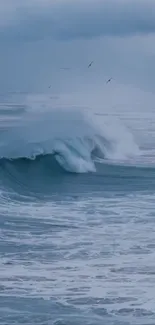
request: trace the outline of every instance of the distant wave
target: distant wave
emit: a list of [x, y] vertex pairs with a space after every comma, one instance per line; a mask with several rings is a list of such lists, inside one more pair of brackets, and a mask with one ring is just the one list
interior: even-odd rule
[[[53, 161], [55, 160], [60, 167], [65, 171], [73, 173], [81, 173], [96, 172], [96, 161], [100, 160], [100, 163], [105, 160], [114, 160], [116, 161], [127, 160], [139, 154], [139, 149], [133, 138], [131, 133], [120, 124], [118, 125], [115, 123], [105, 121], [103, 117], [73, 109], [59, 109], [37, 114], [32, 114], [26, 117], [21, 121], [12, 127], [1, 129], [0, 150], [0, 159], [6, 162], [7, 160], [18, 160], [25, 159], [30, 161], [34, 160], [38, 157], [50, 155]], [[54, 167], [51, 163], [51, 169]]]

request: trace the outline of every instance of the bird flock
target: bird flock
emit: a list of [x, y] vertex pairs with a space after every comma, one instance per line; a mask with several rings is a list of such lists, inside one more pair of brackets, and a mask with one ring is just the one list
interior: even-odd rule
[[[68, 67], [63, 67], [59, 69], [63, 70], [70, 70], [70, 68]], [[112, 82], [110, 81], [114, 79], [112, 77], [110, 78], [106, 81], [106, 85], [107, 84], [110, 82]], [[94, 62], [95, 61], [91, 61], [88, 65], [88, 68], [90, 68]], [[51, 86], [50, 84], [48, 88], [49, 88], [50, 90]]]
[[[94, 62], [95, 61], [91, 61], [88, 66], [88, 68], [90, 68]], [[106, 81], [106, 84], [110, 82], [112, 81], [110, 80], [114, 79], [112, 77], [110, 78]]]

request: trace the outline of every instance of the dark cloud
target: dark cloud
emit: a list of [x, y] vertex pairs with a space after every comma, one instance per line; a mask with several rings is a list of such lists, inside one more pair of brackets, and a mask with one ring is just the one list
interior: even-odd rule
[[45, 1], [45, 6], [43, 0], [38, 3], [29, 0], [27, 7], [20, 5], [20, 2], [17, 2], [16, 12], [13, 12], [14, 18], [10, 23], [10, 19], [7, 25], [0, 27], [0, 39], [7, 40], [30, 41], [41, 40], [47, 38], [63, 40], [80, 39], [88, 39], [107, 36], [125, 36], [139, 34], [147, 34], [155, 32], [155, 0], [99, 0], [91, 0], [63, 1], [49, 2]]

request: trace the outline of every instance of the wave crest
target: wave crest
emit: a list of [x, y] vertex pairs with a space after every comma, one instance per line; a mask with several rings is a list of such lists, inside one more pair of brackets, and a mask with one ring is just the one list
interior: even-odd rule
[[21, 158], [34, 159], [38, 156], [45, 155], [53, 155], [60, 166], [65, 170], [69, 172], [79, 173], [96, 172], [95, 161], [106, 159], [119, 161], [128, 159], [139, 153], [139, 149], [133, 138], [131, 133], [127, 130], [119, 123], [114, 123], [110, 120], [105, 119], [105, 117], [96, 115], [92, 113], [84, 112], [80, 110], [70, 109], [58, 109], [47, 112], [28, 115], [25, 119], [13, 126], [1, 130], [0, 151], [1, 158], [10, 159], [19, 159]]

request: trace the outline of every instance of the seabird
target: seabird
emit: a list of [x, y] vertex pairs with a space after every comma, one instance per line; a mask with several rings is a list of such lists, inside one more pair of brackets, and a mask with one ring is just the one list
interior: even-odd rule
[[91, 61], [89, 65], [88, 64], [88, 68], [90, 68], [94, 61]]
[[107, 80], [106, 84], [110, 82], [113, 78], [111, 76], [111, 78]]

